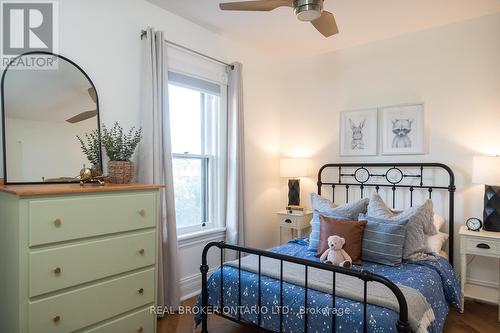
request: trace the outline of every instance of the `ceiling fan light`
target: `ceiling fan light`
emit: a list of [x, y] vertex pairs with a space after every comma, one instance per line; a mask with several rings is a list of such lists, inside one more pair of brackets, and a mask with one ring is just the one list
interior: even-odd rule
[[323, 0], [295, 0], [293, 5], [294, 7], [294, 12], [298, 19], [302, 21], [306, 21], [309, 22], [318, 19], [321, 15], [323, 4]]
[[321, 15], [321, 14], [320, 10], [312, 9], [306, 9], [302, 10], [296, 10], [296, 15], [299, 20], [309, 22], [318, 19]]

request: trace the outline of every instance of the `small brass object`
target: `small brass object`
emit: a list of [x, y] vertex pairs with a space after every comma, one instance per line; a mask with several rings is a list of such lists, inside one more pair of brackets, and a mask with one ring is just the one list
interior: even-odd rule
[[144, 249], [140, 249], [139, 252], [139, 254], [144, 255], [145, 251]]
[[53, 222], [56, 227], [59, 227], [62, 223], [61, 219], [58, 218], [53, 221]]
[[143, 218], [146, 214], [146, 213], [145, 209], [140, 209], [139, 212], [139, 216], [140, 214]]
[[54, 318], [53, 316], [53, 321], [54, 323], [58, 323], [61, 319], [62, 318], [58, 315], [57, 314]]
[[142, 288], [141, 287], [138, 291], [138, 293], [142, 295], [144, 293], [144, 289]]
[[61, 268], [60, 267], [56, 267], [55, 269], [54, 267], [53, 273], [57, 275], [61, 273]]
[[141, 332], [145, 331], [143, 329], [143, 327], [139, 327], [137, 330], [137, 332], [141, 333]]
[[80, 184], [82, 187], [86, 183], [97, 183], [102, 186], [105, 185], [103, 180], [104, 176], [96, 176], [96, 172], [90, 168], [85, 167], [85, 164], [82, 169], [80, 171], [78, 179], [80, 180]]

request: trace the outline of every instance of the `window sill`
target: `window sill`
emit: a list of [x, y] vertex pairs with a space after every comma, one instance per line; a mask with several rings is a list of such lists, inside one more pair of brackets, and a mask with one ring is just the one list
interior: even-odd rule
[[206, 230], [202, 230], [190, 233], [179, 235], [178, 238], [179, 248], [180, 248], [199, 243], [204, 243], [215, 240], [223, 240], [225, 237], [226, 228], [219, 227], [217, 228], [211, 228]]

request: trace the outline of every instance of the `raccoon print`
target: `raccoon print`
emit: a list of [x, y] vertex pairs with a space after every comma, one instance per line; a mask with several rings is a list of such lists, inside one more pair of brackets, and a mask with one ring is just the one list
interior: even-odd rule
[[412, 142], [408, 134], [411, 132], [412, 128], [413, 119], [392, 119], [392, 125], [393, 123], [392, 131], [395, 135], [392, 142], [392, 148], [412, 148]]

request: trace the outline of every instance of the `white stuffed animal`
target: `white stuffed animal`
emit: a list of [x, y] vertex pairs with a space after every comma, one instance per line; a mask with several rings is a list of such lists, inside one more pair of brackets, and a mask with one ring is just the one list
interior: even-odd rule
[[331, 264], [349, 268], [352, 266], [352, 259], [346, 251], [342, 249], [345, 243], [345, 239], [336, 235], [328, 237], [328, 244], [329, 248], [321, 255], [320, 260], [325, 261], [326, 258], [326, 263], [331, 263]]

